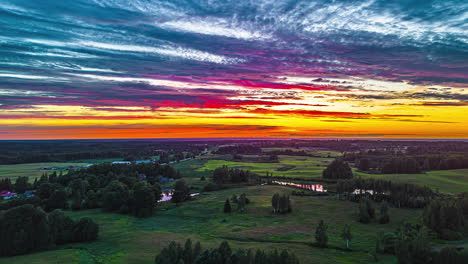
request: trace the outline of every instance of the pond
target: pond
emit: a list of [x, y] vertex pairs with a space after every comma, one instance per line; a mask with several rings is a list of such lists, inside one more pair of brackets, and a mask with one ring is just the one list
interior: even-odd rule
[[290, 182], [278, 181], [272, 181], [273, 184], [277, 184], [279, 185], [296, 187], [301, 189], [310, 190], [318, 192], [327, 192], [323, 185], [319, 184], [302, 184]]
[[[162, 198], [157, 202], [164, 202], [169, 201], [173, 198], [172, 197], [174, 190], [172, 189], [166, 189], [168, 190], [163, 190], [162, 193]], [[191, 198], [192, 197], [199, 195], [199, 193], [194, 193], [190, 194]]]

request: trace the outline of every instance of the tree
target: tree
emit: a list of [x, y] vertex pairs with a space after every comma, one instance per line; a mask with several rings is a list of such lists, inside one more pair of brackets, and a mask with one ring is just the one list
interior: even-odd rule
[[82, 206], [82, 202], [83, 202], [81, 197], [82, 197], [80, 192], [75, 192], [73, 195], [72, 199], [72, 203], [71, 208], [73, 210], [80, 210]]
[[389, 218], [388, 210], [388, 206], [386, 202], [384, 202], [386, 201], [382, 202], [380, 210], [380, 215], [379, 222], [380, 224], [384, 224], [388, 223], [390, 219]]
[[272, 201], [273, 213], [280, 213], [282, 214], [287, 213], [292, 211], [291, 203], [290, 200], [289, 195], [283, 194], [284, 195], [280, 195], [276, 193], [272, 197]]
[[238, 211], [243, 212], [245, 211], [246, 200], [246, 196], [244, 192], [243, 194], [240, 195], [238, 201]]
[[47, 199], [46, 206], [46, 210], [49, 211], [56, 209], [66, 209], [68, 208], [67, 197], [67, 193], [62, 189], [58, 189], [53, 192], [49, 199]]
[[365, 171], [369, 170], [370, 166], [370, 162], [369, 159], [363, 158], [364, 159], [360, 159], [358, 163], [358, 166], [357, 166], [359, 170]]
[[322, 174], [323, 178], [330, 179], [349, 179], [353, 177], [352, 171], [348, 163], [344, 161], [341, 159], [335, 159], [334, 161], [329, 164]]
[[183, 202], [190, 198], [190, 192], [189, 188], [184, 180], [178, 180], [175, 185], [174, 190], [174, 192], [171, 201], [177, 203]]
[[238, 198], [234, 193], [231, 198], [231, 202], [234, 203], [238, 203]]
[[276, 213], [279, 208], [279, 195], [280, 194], [276, 193], [272, 196], [272, 201], [273, 213]]
[[229, 200], [230, 199], [226, 199], [226, 201], [224, 205], [224, 213], [231, 213], [231, 206]]
[[341, 236], [346, 242], [346, 248], [349, 249], [349, 243], [352, 239], [351, 229], [349, 225], [346, 224], [343, 229]]
[[183, 256], [182, 255], [183, 263], [191, 263], [194, 261], [195, 257], [193, 253], [194, 253], [192, 247], [192, 241], [189, 239], [187, 239], [184, 245]]
[[73, 229], [73, 241], [76, 242], [80, 242], [91, 241], [96, 240], [98, 236], [99, 228], [97, 224], [90, 218], [86, 217], [82, 218], [78, 221], [78, 222], [74, 224]]
[[129, 191], [127, 186], [120, 181], [114, 180], [105, 187], [103, 191], [103, 209], [109, 211], [121, 211], [126, 205], [127, 207], [127, 203], [129, 196]]
[[328, 226], [325, 224], [323, 220], [320, 220], [319, 224], [316, 229], [315, 234], [316, 243], [321, 247], [326, 247], [328, 242], [327, 230]]
[[16, 180], [14, 187], [14, 188], [16, 192], [21, 194], [32, 187], [31, 184], [28, 183], [28, 178], [26, 177], [18, 177]]
[[64, 214], [62, 210], [57, 209], [48, 214], [48, 221], [50, 233], [53, 239], [53, 243], [58, 245], [74, 241], [73, 240], [73, 231], [74, 223], [72, 219]]
[[371, 219], [371, 216], [369, 215], [369, 211], [367, 207], [367, 203], [363, 200], [361, 200], [359, 204], [359, 220], [360, 222], [365, 224], [370, 223]]
[[133, 186], [133, 190], [131, 199], [129, 201], [129, 211], [134, 215], [138, 217], [148, 217], [154, 214], [155, 207], [157, 203], [161, 198], [161, 190], [159, 184], [152, 185], [144, 181], [140, 181]]
[[406, 223], [402, 225], [398, 231], [398, 238], [396, 242], [395, 248], [397, 259], [399, 264], [425, 264], [430, 262], [431, 257], [429, 241], [427, 237], [427, 233], [425, 229], [419, 226]]
[[52, 244], [52, 240], [50, 236], [49, 227], [46, 213], [40, 208], [27, 204], [10, 209], [0, 214], [0, 256], [10, 256], [24, 254], [36, 250], [43, 250], [49, 248]]
[[36, 195], [40, 197], [42, 199], [48, 199], [51, 195], [55, 189], [53, 185], [50, 183], [47, 182], [39, 184], [38, 185], [36, 189]]

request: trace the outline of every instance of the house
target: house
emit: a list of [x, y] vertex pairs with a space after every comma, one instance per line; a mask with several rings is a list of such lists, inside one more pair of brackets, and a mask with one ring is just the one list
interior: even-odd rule
[[131, 164], [131, 161], [113, 161], [112, 164]]
[[6, 200], [17, 197], [17, 194], [16, 193], [5, 190], [1, 190], [3, 191], [0, 191], [0, 197], [4, 200]]
[[32, 190], [27, 190], [29, 191], [25, 191], [24, 196], [26, 198], [28, 198], [34, 196], [34, 194]]
[[173, 178], [169, 178], [161, 176], [158, 176], [157, 180], [161, 183], [172, 182], [175, 180]]

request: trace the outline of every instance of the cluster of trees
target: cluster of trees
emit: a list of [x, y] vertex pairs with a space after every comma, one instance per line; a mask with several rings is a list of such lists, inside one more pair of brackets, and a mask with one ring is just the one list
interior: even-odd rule
[[406, 157], [400, 157], [398, 158], [394, 158], [390, 159], [387, 163], [382, 166], [381, 172], [384, 174], [398, 174], [405, 173], [410, 174], [421, 173], [421, 168], [419, 164], [415, 159]]
[[[12, 189], [20, 190], [35, 189], [37, 198], [22, 198], [3, 203], [0, 207], [5, 208], [29, 203], [41, 206], [44, 210], [49, 211], [56, 209], [70, 209], [74, 210], [100, 208], [106, 211], [133, 215], [139, 217], [153, 216], [157, 203], [162, 196], [159, 180], [163, 177], [170, 178], [179, 177], [179, 173], [171, 167], [152, 163], [144, 164], [113, 164], [105, 163], [78, 170], [71, 170], [66, 174], [61, 174], [42, 175], [39, 180], [35, 180], [34, 184], [30, 184], [25, 177], [18, 178]], [[173, 197], [173, 202], [181, 202], [190, 198], [189, 187], [182, 181], [177, 181]], [[1, 183], [7, 185], [11, 183], [5, 180]]]
[[297, 156], [304, 156], [315, 157], [315, 155], [309, 153], [304, 150], [299, 150], [285, 149], [283, 150], [278, 150], [270, 151], [267, 153], [271, 154], [278, 155]]
[[47, 215], [41, 208], [28, 204], [15, 207], [5, 211], [0, 211], [0, 256], [10, 256], [23, 254], [35, 251], [46, 250], [65, 243], [92, 241], [97, 239], [99, 230], [98, 226], [91, 218], [82, 218], [76, 222], [59, 210], [54, 210]]
[[425, 209], [423, 215], [423, 220], [427, 227], [438, 234], [440, 238], [448, 240], [457, 240], [463, 238], [463, 231], [466, 226], [467, 212], [464, 212], [463, 203], [467, 204], [468, 199], [462, 200], [451, 198], [447, 198], [443, 199], [434, 199]]
[[290, 200], [289, 195], [285, 194], [279, 195], [281, 194], [275, 193], [272, 197], [271, 204], [272, 202], [273, 213], [283, 214], [288, 213], [292, 211], [291, 201]]
[[435, 250], [430, 247], [428, 231], [423, 225], [405, 222], [397, 228], [396, 232], [379, 233], [376, 242], [375, 249], [373, 254], [377, 261], [376, 253], [391, 254], [395, 254], [399, 264], [412, 264], [416, 263], [427, 264], [443, 264], [447, 263], [460, 264], [468, 262], [468, 250], [458, 251], [454, 248], [450, 247], [446, 247], [440, 250]]
[[[371, 222], [372, 220], [376, 218], [376, 213], [371, 201], [368, 199], [361, 199], [359, 206], [359, 222], [364, 223], [366, 224]], [[388, 206], [387, 204], [384, 200], [381, 204], [380, 210], [380, 214], [378, 220], [379, 224], [385, 224], [389, 222], [390, 218], [388, 212]]]
[[[315, 242], [316, 246], [321, 247], [327, 247], [328, 245], [328, 233], [327, 235], [328, 225], [322, 220], [320, 220], [315, 230]], [[349, 225], [345, 225], [340, 235], [341, 237], [345, 242], [346, 249], [348, 249], [349, 251], [350, 245], [350, 240], [351, 242], [353, 235], [352, 237], [351, 229]]]
[[13, 191], [20, 194], [24, 193], [26, 190], [30, 190], [34, 187], [33, 186], [32, 184], [28, 182], [28, 178], [23, 176], [17, 178], [14, 184], [12, 183], [10, 178], [4, 178], [0, 179], [0, 190], [4, 190]]
[[248, 170], [244, 170], [235, 168], [229, 168], [228, 166], [224, 165], [224, 166], [217, 168], [214, 170], [212, 179], [214, 183], [218, 184], [231, 183], [235, 183], [248, 182], [253, 179], [254, 175]]
[[341, 159], [335, 159], [335, 160], [331, 162], [323, 172], [322, 174], [323, 178], [328, 179], [350, 179], [354, 176], [353, 175], [351, 168], [348, 163], [344, 161]]
[[243, 193], [238, 197], [235, 195], [232, 196], [230, 200], [228, 199], [226, 199], [226, 201], [224, 205], [224, 213], [230, 213], [232, 212], [232, 208], [231, 203], [236, 204], [237, 204], [237, 210], [240, 212], [244, 212], [246, 208], [245, 209], [246, 205], [250, 203], [250, 200], [247, 198], [245, 193]]
[[379, 202], [385, 200], [396, 207], [423, 208], [430, 202], [435, 195], [433, 191], [430, 188], [413, 184], [400, 183], [396, 183], [384, 180], [368, 179], [354, 178], [356, 179], [338, 181], [337, 185], [336, 185], [338, 197], [347, 199], [353, 201], [359, 201], [363, 198], [368, 198]]
[[193, 247], [192, 242], [189, 238], [183, 246], [176, 242], [171, 242], [167, 247], [163, 248], [159, 255], [156, 256], [155, 260], [155, 264], [299, 264], [297, 257], [293, 254], [284, 249], [280, 254], [277, 250], [269, 251], [264, 251], [259, 249], [255, 251], [250, 249], [246, 250], [240, 249], [233, 251], [227, 241], [222, 242], [219, 246], [220, 247], [203, 250], [199, 242], [197, 242]]

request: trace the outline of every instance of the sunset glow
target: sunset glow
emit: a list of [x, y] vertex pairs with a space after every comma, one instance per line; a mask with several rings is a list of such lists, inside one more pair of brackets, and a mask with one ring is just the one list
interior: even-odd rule
[[452, 1], [423, 2], [410, 8], [385, 1], [322, 1], [220, 1], [216, 4], [211, 1], [146, 1], [90, 0], [56, 1], [52, 7], [43, 5], [38, 0], [0, 1], [0, 139], [145, 138], [261, 137], [430, 138], [468, 138], [468, 66], [467, 3], [456, 4]]

